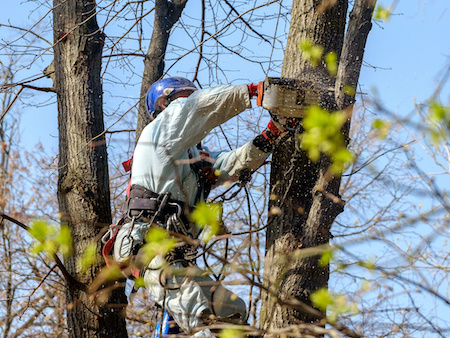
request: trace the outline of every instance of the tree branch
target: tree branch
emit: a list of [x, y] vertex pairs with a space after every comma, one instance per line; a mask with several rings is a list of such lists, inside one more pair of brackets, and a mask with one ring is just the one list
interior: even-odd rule
[[[202, 10], [201, 29], [201, 36], [200, 41], [203, 41], [206, 31], [205, 33], [205, 0], [202, 0]], [[195, 73], [192, 82], [196, 81], [197, 79], [198, 74], [201, 62], [203, 58], [203, 44], [201, 44], [200, 47], [199, 52], [199, 56], [197, 64], [195, 69]]]
[[147, 91], [152, 84], [163, 76], [165, 64], [165, 57], [170, 31], [179, 18], [186, 4], [187, 0], [175, 0], [170, 2], [166, 0], [155, 0], [155, 14], [154, 25], [151, 39], [144, 62], [144, 70], [140, 93], [140, 100], [138, 112], [138, 119], [136, 131], [136, 139], [137, 141], [143, 129], [150, 121], [146, 111], [145, 96]]
[[238, 17], [250, 30], [266, 42], [270, 44], [271, 44], [269, 40], [264, 37], [254, 29], [251, 26], [246, 20], [244, 20], [237, 10], [230, 4], [228, 0], [225, 0], [225, 2]]
[[0, 118], [0, 122], [2, 121], [4, 117], [11, 108], [12, 106], [15, 102], [19, 96], [20, 94], [23, 90], [23, 85], [19, 90], [15, 95], [15, 96], [11, 101], [2, 114]]
[[[347, 31], [345, 35], [342, 52], [340, 57], [337, 77], [335, 87], [335, 97], [338, 108], [343, 109], [349, 106], [353, 103], [362, 63], [367, 38], [372, 26], [371, 20], [376, 2], [376, 0], [356, 0], [349, 17], [349, 21]], [[351, 94], [346, 93], [345, 86], [354, 89]]]
[[[55, 252], [52, 255], [52, 257], [55, 261], [56, 264], [61, 271], [69, 287], [75, 287], [78, 289], [82, 290], [86, 290], [86, 286], [78, 281], [78, 280], [69, 273], [66, 268], [62, 261], [61, 261]], [[15, 219], [5, 214], [1, 213], [0, 214], [0, 218], [5, 219], [17, 225], [23, 229], [30, 233], [30, 227]]]

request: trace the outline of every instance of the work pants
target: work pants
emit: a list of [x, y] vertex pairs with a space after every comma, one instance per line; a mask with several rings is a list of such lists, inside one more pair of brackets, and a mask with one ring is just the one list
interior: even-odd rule
[[[207, 309], [218, 317], [223, 318], [239, 314], [241, 321], [245, 320], [246, 311], [245, 302], [223, 286], [220, 282], [215, 281], [202, 270], [195, 266], [185, 268], [181, 263], [167, 264], [163, 256], [156, 256], [148, 265], [144, 273], [144, 280], [145, 286], [158, 305], [165, 308], [183, 330], [190, 334], [193, 329], [202, 324], [200, 316]], [[122, 261], [126, 259], [126, 254], [130, 252], [131, 238], [135, 241], [143, 240], [146, 223], [136, 222], [130, 233], [130, 223], [125, 224], [120, 230], [115, 241], [114, 256], [116, 261]], [[193, 337], [213, 337], [208, 329], [196, 333]]]

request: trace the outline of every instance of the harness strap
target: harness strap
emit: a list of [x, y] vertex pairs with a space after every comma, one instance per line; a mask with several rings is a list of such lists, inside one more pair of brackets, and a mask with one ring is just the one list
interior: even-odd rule
[[[110, 226], [110, 229], [105, 234], [102, 238], [102, 242], [104, 243], [102, 250], [102, 254], [104, 258], [106, 265], [109, 267], [113, 266], [117, 264], [112, 257], [111, 253], [113, 249], [117, 235], [120, 229], [124, 222], [124, 214], [122, 214], [118, 222]], [[139, 278], [140, 276], [140, 270], [132, 264], [130, 264], [127, 262], [118, 263], [120, 268], [124, 273], [126, 275], [130, 274], [130, 277]], [[110, 238], [106, 241], [106, 237], [109, 233]]]
[[131, 210], [138, 210], [157, 211], [159, 208], [159, 203], [158, 199], [154, 198], [145, 198], [133, 197], [135, 198], [130, 198], [128, 201], [128, 209]]
[[145, 188], [138, 185], [132, 185], [129, 198], [125, 207], [128, 218], [136, 217], [137, 219], [144, 215], [145, 217], [157, 215], [159, 217], [169, 214], [180, 213], [180, 210], [184, 210], [184, 203], [180, 201], [170, 198], [170, 193], [161, 194], [157, 194]]
[[[126, 210], [115, 224], [111, 225], [108, 231], [102, 238], [103, 245], [102, 254], [108, 267], [118, 264], [122, 272], [131, 279], [139, 277], [146, 269], [140, 270], [140, 267], [134, 265], [134, 260], [119, 262], [114, 261], [112, 254], [113, 248], [117, 238], [118, 233], [124, 223], [129, 220], [133, 223], [136, 221], [143, 221], [152, 224], [155, 222], [171, 231], [178, 232], [190, 237], [198, 236], [198, 231], [195, 231], [195, 227], [191, 227], [184, 213], [184, 203], [170, 198], [170, 193], [162, 194], [157, 194], [143, 187], [134, 184], [131, 188], [130, 197], [127, 201]], [[176, 248], [172, 252], [168, 254], [168, 261], [181, 261], [187, 264], [195, 259], [196, 253], [196, 248], [191, 248], [188, 244], [182, 247]], [[130, 233], [133, 230], [131, 226]]]
[[104, 258], [105, 262], [108, 267], [112, 266], [113, 262], [111, 254], [116, 237], [117, 237], [118, 229], [117, 230], [116, 228], [114, 233], [104, 245], [102, 249], [102, 254]]

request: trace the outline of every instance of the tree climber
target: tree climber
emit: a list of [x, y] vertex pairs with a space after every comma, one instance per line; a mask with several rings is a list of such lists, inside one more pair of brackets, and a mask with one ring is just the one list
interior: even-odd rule
[[[188, 214], [198, 201], [205, 200], [211, 188], [226, 182], [237, 181], [242, 170], [255, 170], [268, 158], [275, 142], [287, 130], [271, 119], [266, 129], [252, 140], [232, 151], [211, 152], [199, 144], [211, 130], [251, 107], [250, 99], [258, 95], [258, 85], [223, 85], [213, 88], [198, 90], [192, 82], [184, 78], [170, 77], [155, 82], [148, 91], [146, 97], [147, 112], [152, 122], [145, 127], [138, 141], [133, 157], [131, 183], [125, 222], [117, 233], [114, 248], [114, 259], [122, 263], [138, 251], [151, 224], [156, 224], [166, 229], [196, 239], [200, 231], [189, 219]], [[147, 289], [159, 305], [164, 307], [186, 333], [192, 333], [192, 329], [207, 322], [211, 313], [220, 318], [231, 317], [244, 322], [246, 309], [244, 301], [205, 274], [195, 264], [196, 249], [186, 244], [176, 248], [165, 257], [158, 256], [143, 265], [140, 273]], [[193, 337], [212, 337], [209, 328], [196, 333]], [[168, 272], [163, 266], [170, 266], [173, 273]], [[263, 96], [260, 88], [259, 95]]]

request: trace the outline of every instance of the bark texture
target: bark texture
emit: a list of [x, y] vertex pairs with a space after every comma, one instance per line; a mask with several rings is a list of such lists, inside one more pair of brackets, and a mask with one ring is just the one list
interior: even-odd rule
[[168, 41], [172, 27], [178, 20], [188, 0], [176, 0], [172, 1], [164, 0], [155, 0], [155, 17], [152, 35], [149, 47], [144, 62], [144, 73], [142, 79], [138, 117], [136, 132], [136, 143], [142, 131], [150, 121], [146, 111], [145, 96], [148, 89], [154, 82], [162, 78], [164, 74], [165, 57]]
[[65, 261], [68, 270], [80, 283], [68, 283], [67, 300], [67, 316], [70, 337], [126, 337], [125, 319], [122, 315], [123, 306], [116, 303], [125, 303], [123, 289], [116, 289], [105, 303], [99, 304], [84, 291], [84, 287], [90, 284], [101, 267], [100, 263], [91, 266], [87, 272], [83, 273], [77, 261], [83, 254], [89, 243], [99, 241], [96, 237], [102, 228], [111, 223], [109, 179], [102, 106], [102, 87], [100, 75], [102, 50], [104, 42], [104, 34], [99, 30], [96, 19], [96, 3], [92, 0], [79, 0], [75, 1], [53, 0], [55, 85], [57, 92], [59, 131], [59, 165], [58, 200], [62, 221], [71, 227], [74, 245], [74, 255]]
[[[291, 297], [310, 305], [310, 294], [318, 289], [327, 287], [329, 276], [329, 266], [324, 267], [319, 265], [320, 254], [301, 255], [301, 250], [328, 244], [331, 235], [330, 228], [337, 215], [343, 211], [343, 203], [339, 197], [340, 177], [331, 175], [328, 170], [330, 163], [328, 158], [324, 156], [318, 163], [311, 163], [306, 154], [300, 150], [295, 137], [291, 137], [279, 143], [273, 155], [271, 178], [271, 190], [272, 198], [268, 209], [278, 211], [269, 217], [269, 224], [267, 233], [264, 278], [268, 292], [263, 293], [261, 316], [262, 327], [266, 329], [283, 327], [290, 324], [316, 321], [318, 317], [309, 313], [278, 305], [277, 299], [285, 300]], [[342, 94], [344, 85], [356, 86], [358, 79], [373, 8], [375, 0], [356, 0], [354, 6], [344, 44], [344, 34], [348, 1], [294, 0], [290, 29], [283, 65], [282, 76], [288, 78], [295, 78], [312, 82], [319, 86], [336, 88], [334, 93], [322, 96], [320, 105], [331, 112], [340, 109], [350, 109], [355, 97]], [[305, 39], [324, 48], [324, 56], [331, 51], [337, 52], [339, 67], [337, 77], [331, 76], [327, 70], [324, 61], [314, 68], [303, 56], [298, 43]], [[342, 132], [348, 137], [350, 117]]]

